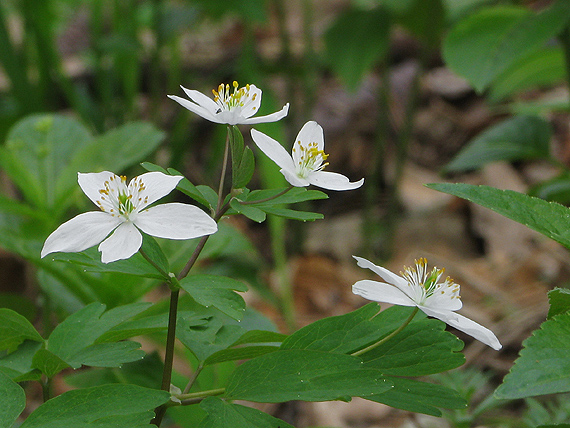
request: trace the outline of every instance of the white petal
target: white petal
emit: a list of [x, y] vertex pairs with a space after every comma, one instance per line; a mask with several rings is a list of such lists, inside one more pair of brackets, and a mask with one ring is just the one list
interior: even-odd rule
[[179, 203], [169, 203], [155, 206], [138, 214], [134, 221], [135, 225], [144, 232], [155, 237], [174, 239], [190, 239], [215, 233], [217, 230], [217, 224], [210, 216], [196, 206]]
[[317, 143], [317, 150], [321, 151], [324, 150], [324, 133], [323, 129], [317, 122], [313, 121], [309, 121], [303, 125], [297, 136], [296, 141], [300, 140], [305, 147], [306, 147], [313, 142]]
[[431, 308], [447, 310], [456, 311], [462, 308], [462, 303], [460, 297], [452, 298], [453, 294], [448, 290], [441, 295], [441, 291], [435, 291], [434, 294], [428, 297], [425, 302], [425, 305]]
[[241, 110], [241, 116], [244, 118], [248, 118], [252, 116], [257, 113], [261, 104], [262, 91], [254, 85], [252, 83], [249, 87], [249, 95], [248, 100], [245, 104]]
[[184, 107], [194, 113], [206, 119], [214, 122], [219, 123], [216, 119], [215, 114], [207, 109], [197, 104], [196, 104], [189, 100], [173, 95], [168, 95], [169, 98], [177, 102]]
[[468, 318], [454, 312], [438, 309], [428, 307], [420, 306], [420, 309], [429, 316], [437, 318], [449, 325], [469, 335], [496, 350], [502, 349], [502, 346], [493, 332], [485, 327]]
[[117, 176], [114, 173], [107, 171], [96, 173], [78, 173], [78, 183], [85, 194], [92, 202], [99, 206], [96, 201], [101, 200], [101, 196], [100, 190], [105, 188], [104, 181], [109, 181], [111, 177]]
[[268, 115], [252, 117], [242, 120], [238, 123], [245, 124], [249, 124], [249, 125], [262, 123], [275, 122], [281, 119], [286, 116], [287, 116], [289, 108], [289, 102], [279, 111]]
[[296, 172], [283, 169], [280, 170], [280, 171], [291, 185], [297, 187], [305, 187], [310, 185], [310, 184], [309, 180], [299, 177], [296, 173]]
[[295, 174], [295, 169], [292, 158], [283, 146], [277, 141], [263, 133], [252, 128], [251, 135], [253, 140], [258, 147], [272, 160], [281, 168]]
[[403, 291], [408, 287], [408, 283], [405, 279], [400, 276], [393, 273], [387, 269], [376, 265], [366, 259], [356, 256], [352, 256], [357, 260], [357, 264], [359, 267], [366, 268], [371, 270], [382, 278], [389, 283], [396, 286]]
[[393, 285], [375, 281], [367, 280], [362, 280], [355, 283], [352, 287], [352, 292], [369, 300], [388, 303], [397, 305], [410, 306], [417, 306], [415, 302], [411, 299], [403, 292], [398, 288]]
[[215, 101], [204, 94], [196, 90], [192, 90], [181, 86], [181, 87], [188, 97], [197, 104], [213, 114], [218, 110], [219, 106]]
[[332, 190], [340, 191], [345, 190], [352, 190], [358, 188], [362, 186], [364, 182], [364, 178], [356, 182], [350, 182], [348, 178], [341, 174], [332, 172], [324, 171], [317, 171], [310, 174], [308, 178], [311, 184], [325, 189]]
[[97, 244], [107, 237], [109, 233], [121, 223], [120, 219], [104, 212], [98, 211], [94, 211], [81, 214], [62, 224], [47, 238], [42, 249], [41, 254], [42, 258], [48, 254], [56, 252], [80, 252]]
[[142, 244], [142, 235], [133, 224], [132, 222], [124, 222], [115, 230], [113, 234], [99, 245], [98, 249], [102, 254], [101, 262], [108, 263], [123, 259], [128, 259], [138, 251]]
[[171, 176], [158, 171], [146, 173], [132, 179], [129, 185], [129, 190], [134, 187], [137, 180], [141, 180], [144, 184], [144, 190], [139, 193], [138, 197], [143, 199], [140, 203], [137, 200], [132, 202], [140, 209], [141, 209], [150, 204], [165, 196], [175, 189], [177, 185], [183, 177], [181, 176]]

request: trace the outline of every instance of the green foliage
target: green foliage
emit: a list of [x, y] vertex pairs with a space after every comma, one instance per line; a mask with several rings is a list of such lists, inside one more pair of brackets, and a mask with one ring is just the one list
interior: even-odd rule
[[0, 308], [0, 351], [6, 350], [9, 353], [15, 351], [20, 344], [26, 340], [31, 340], [39, 342], [43, 342], [43, 339], [29, 321], [21, 315], [9, 309]]
[[560, 314], [567, 312], [570, 308], [570, 289], [564, 288], [556, 288], [548, 292], [549, 302], [550, 306], [547, 319], [550, 319]]
[[201, 422], [198, 427], [201, 428], [224, 428], [228, 427], [237, 428], [267, 428], [271, 427], [288, 428], [294, 428], [293, 426], [279, 419], [273, 417], [263, 412], [253, 408], [226, 402], [214, 397], [208, 397], [199, 405], [206, 411], [207, 415]]
[[488, 163], [496, 161], [512, 161], [542, 158], [547, 158], [550, 152], [549, 145], [552, 132], [549, 123], [542, 118], [531, 116], [515, 116], [491, 127], [479, 135], [460, 151], [456, 157], [444, 168], [445, 172], [455, 172], [479, 168]]
[[10, 428], [22, 411], [24, 410], [26, 402], [26, 398], [24, 390], [16, 383], [0, 371], [0, 395], [2, 397], [2, 404], [0, 407], [0, 428]]
[[147, 426], [154, 415], [153, 409], [169, 401], [171, 395], [167, 392], [144, 388], [133, 385], [105, 385], [67, 392], [44, 403], [33, 412], [20, 427], [23, 428], [74, 428], [91, 425], [101, 428], [115, 428], [119, 426], [126, 426], [134, 428], [142, 428]]

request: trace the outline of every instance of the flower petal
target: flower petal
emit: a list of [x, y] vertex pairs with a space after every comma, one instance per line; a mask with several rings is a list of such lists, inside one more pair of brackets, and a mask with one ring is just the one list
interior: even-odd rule
[[347, 190], [352, 190], [361, 187], [364, 182], [364, 178], [356, 182], [350, 182], [348, 178], [342, 174], [324, 171], [317, 171], [310, 174], [308, 178], [309, 182], [314, 185], [329, 190], [334, 190], [338, 191]]
[[108, 171], [104, 171], [97, 173], [78, 173], [78, 183], [82, 190], [89, 199], [99, 207], [98, 200], [102, 203], [100, 190], [105, 188], [105, 182], [116, 176], [117, 175], [113, 173]]
[[42, 249], [41, 254], [42, 258], [51, 253], [58, 252], [80, 252], [97, 244], [107, 237], [107, 235], [121, 223], [121, 219], [100, 211], [94, 211], [81, 214], [62, 224], [51, 234], [47, 238]]
[[305, 187], [310, 185], [310, 183], [307, 179], [299, 177], [296, 173], [288, 170], [282, 169], [280, 171], [291, 185], [297, 187]]
[[407, 286], [408, 288], [408, 283], [405, 279], [400, 276], [393, 273], [387, 269], [376, 265], [366, 259], [356, 256], [352, 256], [356, 260], [359, 267], [366, 268], [371, 270], [382, 278], [389, 283], [394, 285], [398, 287], [403, 293]]
[[208, 111], [212, 114], [215, 114], [219, 107], [215, 101], [204, 94], [196, 90], [192, 90], [181, 86], [181, 87], [188, 97], [198, 105], [202, 107]]
[[415, 302], [411, 299], [403, 292], [398, 288], [391, 284], [384, 283], [370, 280], [362, 280], [355, 283], [352, 287], [352, 292], [365, 298], [374, 301], [406, 306], [417, 306]]
[[252, 116], [257, 113], [261, 104], [262, 91], [253, 84], [250, 84], [248, 92], [249, 96], [247, 100], [241, 110], [241, 116], [244, 118], [248, 118]]
[[206, 108], [192, 102], [192, 101], [173, 95], [168, 95], [168, 99], [169, 98], [177, 102], [185, 108], [198, 115], [206, 119], [218, 123], [222, 123], [216, 120], [216, 115], [212, 112]]
[[101, 243], [98, 248], [102, 255], [101, 259], [104, 264], [123, 259], [128, 259], [138, 251], [142, 244], [142, 235], [138, 229], [130, 222], [123, 222], [114, 232], [114, 233]]
[[419, 306], [419, 308], [427, 315], [437, 318], [449, 325], [469, 335], [496, 350], [502, 349], [502, 346], [493, 332], [485, 327], [466, 317], [449, 310], [434, 309], [430, 307]]
[[303, 126], [299, 132], [297, 136], [296, 141], [301, 141], [306, 148], [309, 144], [315, 142], [317, 145], [317, 150], [321, 151], [324, 150], [324, 133], [323, 129], [317, 122], [313, 121], [307, 121]]
[[289, 108], [289, 102], [279, 111], [268, 115], [252, 117], [244, 119], [239, 122], [241, 124], [249, 124], [249, 125], [262, 123], [275, 122], [281, 119], [286, 116], [287, 116]]
[[172, 239], [190, 239], [215, 233], [217, 230], [217, 224], [209, 215], [197, 207], [192, 205], [179, 203], [170, 203], [166, 204], [161, 204], [139, 213], [134, 220], [135, 225], [147, 234], [157, 237]]
[[130, 194], [133, 194], [133, 190], [138, 187], [138, 183], [139, 181], [143, 183], [143, 190], [138, 192], [138, 196], [139, 200], [133, 202], [138, 209], [140, 210], [168, 194], [175, 189], [177, 185], [183, 177], [181, 176], [171, 176], [158, 171], [145, 173], [132, 179], [129, 185]]
[[295, 167], [293, 163], [293, 160], [284, 147], [277, 141], [263, 133], [252, 128], [251, 135], [253, 140], [258, 147], [272, 160], [281, 168], [295, 175]]
[[433, 294], [426, 299], [425, 305], [429, 307], [437, 310], [438, 309], [456, 311], [462, 308], [462, 302], [458, 295], [454, 295], [449, 288], [440, 291], [436, 290]]

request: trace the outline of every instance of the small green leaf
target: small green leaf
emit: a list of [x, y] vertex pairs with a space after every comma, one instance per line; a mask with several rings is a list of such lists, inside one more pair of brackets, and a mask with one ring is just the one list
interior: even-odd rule
[[295, 220], [299, 220], [304, 222], [309, 221], [313, 221], [324, 218], [324, 214], [310, 212], [298, 211], [285, 208], [280, 208], [273, 206], [264, 206], [263, 209], [266, 213], [281, 217]]
[[193, 275], [185, 277], [180, 283], [181, 287], [200, 304], [206, 307], [213, 306], [233, 318], [237, 320], [241, 319], [245, 310], [245, 303], [242, 297], [233, 291], [246, 292], [248, 287], [242, 282], [228, 277], [213, 275]]
[[244, 186], [236, 186], [236, 179], [240, 166], [243, 154], [244, 148], [244, 141], [243, 136], [239, 128], [234, 125], [229, 129], [230, 135], [231, 162], [232, 164], [232, 186], [235, 188], [239, 188]]
[[266, 217], [266, 213], [260, 209], [250, 205], [243, 205], [236, 199], [231, 199], [230, 205], [236, 212], [245, 216], [250, 219], [259, 223], [265, 221]]
[[570, 391], [570, 361], [568, 357], [570, 350], [570, 313], [566, 312], [544, 322], [538, 330], [534, 331], [532, 335], [523, 342], [523, 348], [509, 373], [503, 380], [503, 382], [495, 392], [495, 396], [499, 398], [515, 399]]
[[570, 174], [566, 171], [562, 171], [559, 175], [549, 180], [541, 182], [529, 191], [529, 195], [537, 197], [544, 200], [556, 202], [563, 205], [570, 205]]
[[471, 141], [459, 153], [444, 169], [448, 172], [453, 172], [474, 169], [481, 167], [487, 163], [498, 161], [510, 161], [540, 158], [547, 158], [549, 154], [549, 144], [552, 131], [548, 122], [541, 118], [534, 116], [516, 116], [493, 126]]
[[99, 343], [91, 345], [82, 349], [67, 360], [72, 367], [77, 368], [82, 365], [98, 367], [118, 367], [125, 363], [141, 360], [146, 353], [140, 349], [140, 343], [129, 341], [122, 341], [114, 343]]
[[216, 352], [204, 360], [204, 366], [206, 366], [228, 361], [235, 361], [251, 359], [268, 353], [277, 351], [280, 349], [276, 346], [245, 346], [245, 347], [225, 349]]
[[295, 427], [283, 421], [254, 408], [239, 405], [223, 401], [216, 397], [208, 397], [200, 403], [201, 408], [208, 414], [201, 422], [198, 428], [291, 428]]
[[28, 340], [21, 344], [16, 351], [13, 352], [0, 358], [0, 373], [3, 373], [8, 376], [14, 381], [19, 382], [33, 380], [39, 380], [42, 374], [40, 371], [32, 368], [32, 363], [35, 353], [42, 348], [43, 344], [38, 342]]
[[389, 42], [390, 15], [383, 7], [377, 7], [371, 10], [361, 10], [353, 8], [341, 14], [325, 34], [326, 55], [329, 64], [347, 86], [353, 90], [357, 87], [363, 76], [377, 64], [382, 62], [388, 50]]
[[161, 248], [153, 237], [144, 233], [144, 237], [141, 249], [150, 260], [158, 267], [157, 271], [164, 275], [164, 279], [168, 278], [168, 273], [170, 272], [170, 268], [168, 260]]
[[24, 422], [19, 428], [75, 428], [92, 426], [99, 428], [115, 428], [120, 427], [139, 428], [148, 427], [149, 422], [154, 416], [154, 409], [170, 400], [170, 393], [162, 391], [131, 385], [112, 384], [66, 392], [49, 400], [36, 409]]
[[43, 338], [41, 336], [27, 319], [21, 315], [9, 309], [4, 308], [0, 308], [0, 350], [6, 350], [10, 353], [16, 350], [19, 345], [27, 339], [39, 342], [43, 342]]
[[326, 193], [316, 190], [310, 190], [304, 187], [295, 187], [291, 188], [284, 188], [274, 189], [256, 190], [247, 194], [245, 201], [253, 205], [268, 206], [295, 203], [313, 200], [327, 199], [328, 195]]
[[379, 370], [371, 369], [363, 369], [359, 358], [347, 355], [308, 350], [280, 350], [249, 360], [238, 367], [229, 379], [226, 389], [226, 397], [230, 399], [240, 399], [257, 402], [280, 402], [293, 400], [314, 401], [323, 401], [343, 399], [353, 396], [364, 396], [383, 392], [391, 388], [391, 383], [386, 381]]
[[237, 341], [231, 345], [234, 346], [245, 344], [260, 343], [276, 343], [283, 342], [288, 336], [284, 334], [272, 331], [258, 330], [250, 330], [243, 334]]
[[232, 186], [235, 189], [243, 188], [248, 184], [253, 176], [255, 169], [255, 160], [254, 155], [252, 151], [249, 147], [245, 147], [240, 161], [239, 166], [234, 175]]
[[218, 196], [216, 192], [211, 187], [204, 185], [200, 185], [196, 186], [196, 188], [200, 193], [202, 195], [203, 199], [207, 201], [208, 205], [208, 206], [212, 211], [217, 206], [218, 202]]
[[454, 390], [443, 386], [404, 378], [388, 376], [386, 378], [394, 384], [393, 388], [381, 394], [366, 397], [362, 397], [369, 400], [385, 404], [392, 407], [418, 413], [441, 417], [443, 413], [437, 408], [454, 409], [464, 409], [467, 405], [466, 401]]
[[570, 310], [570, 289], [566, 288], [556, 288], [548, 292], [548, 295], [550, 306], [547, 318], [550, 319], [559, 314], [564, 313]]
[[548, 202], [538, 198], [508, 190], [501, 190], [486, 186], [478, 186], [459, 183], [455, 184], [447, 183], [427, 184], [427, 187], [463, 198], [492, 210], [506, 217], [523, 224], [532, 229], [570, 248], [570, 209], [554, 202]]
[[39, 370], [43, 373], [49, 378], [51, 378], [63, 370], [71, 366], [56, 355], [49, 351], [45, 349], [41, 349], [36, 352], [33, 358], [32, 363], [33, 368], [35, 368]]
[[26, 398], [24, 390], [7, 376], [0, 371], [0, 395], [2, 397], [2, 404], [0, 407], [0, 428], [10, 428], [24, 409], [26, 404]]

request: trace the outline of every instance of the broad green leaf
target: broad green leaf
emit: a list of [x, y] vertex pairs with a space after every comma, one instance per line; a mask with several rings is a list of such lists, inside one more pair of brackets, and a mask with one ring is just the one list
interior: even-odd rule
[[128, 344], [134, 342], [122, 342], [117, 345], [107, 343], [94, 345], [97, 339], [112, 328], [142, 312], [152, 304], [148, 303], [135, 303], [117, 307], [105, 312], [105, 305], [98, 303], [93, 303], [71, 315], [56, 327], [49, 337], [47, 349], [75, 368], [85, 364], [97, 366], [97, 353], [101, 358], [101, 365], [107, 366], [111, 360], [115, 363], [122, 358], [127, 362], [141, 358], [141, 354], [133, 348], [140, 344]]
[[519, 59], [540, 48], [548, 41], [559, 34], [570, 17], [570, 2], [560, 0], [540, 13], [535, 14], [525, 9], [516, 7], [489, 7], [471, 15], [457, 24], [449, 33], [444, 45], [443, 53], [447, 65], [459, 74], [467, 78], [479, 93], [490, 86], [492, 82]]
[[237, 199], [231, 199], [230, 205], [236, 212], [245, 216], [250, 219], [259, 223], [265, 221], [266, 217], [266, 213], [260, 209], [254, 206], [241, 204]]
[[281, 217], [295, 220], [299, 220], [304, 222], [309, 221], [313, 221], [324, 218], [324, 215], [320, 213], [307, 212], [303, 211], [298, 211], [285, 208], [280, 208], [273, 206], [264, 206], [263, 209], [266, 213]]
[[381, 394], [367, 397], [363, 397], [369, 400], [385, 404], [389, 406], [417, 413], [421, 413], [439, 417], [443, 414], [438, 408], [453, 409], [464, 409], [467, 405], [465, 399], [452, 389], [439, 385], [398, 377], [387, 376], [385, 377], [394, 384], [393, 388]]
[[212, 210], [217, 206], [218, 200], [218, 196], [216, 192], [211, 187], [204, 185], [200, 185], [196, 186], [196, 188], [201, 194], [204, 200], [206, 200], [210, 209]]
[[[380, 307], [375, 303], [370, 303], [355, 311], [344, 315], [325, 318], [312, 323], [300, 329], [283, 341], [280, 349], [307, 349], [347, 354], [351, 353], [375, 342], [400, 327], [409, 316], [413, 309], [411, 308], [395, 306], [379, 313]], [[416, 319], [422, 318], [420, 314]]]
[[564, 313], [570, 310], [570, 289], [566, 288], [556, 288], [548, 292], [549, 302], [550, 306], [547, 319], [550, 319], [559, 314]]
[[146, 234], [144, 234], [143, 242], [140, 250], [154, 263], [156, 271], [167, 275], [165, 277], [166, 280], [168, 275], [170, 271], [170, 268], [168, 260], [161, 248], [153, 237]]
[[570, 391], [570, 361], [568, 357], [570, 350], [570, 313], [566, 312], [544, 322], [538, 330], [534, 331], [532, 335], [523, 342], [523, 348], [510, 371], [504, 378], [503, 382], [495, 392], [495, 397], [513, 399]]
[[454, 172], [479, 168], [488, 163], [498, 161], [510, 161], [540, 158], [547, 158], [549, 154], [549, 144], [552, 131], [548, 122], [541, 118], [534, 116], [515, 116], [493, 126], [474, 139], [458, 153], [456, 157], [444, 168], [446, 172]]
[[383, 392], [391, 388], [391, 383], [386, 381], [379, 370], [371, 369], [363, 369], [360, 358], [347, 355], [308, 350], [280, 350], [249, 360], [238, 367], [229, 380], [226, 389], [226, 397], [230, 399], [240, 399], [258, 402], [280, 402], [293, 400], [314, 401], [322, 401], [348, 399], [352, 396], [364, 396]]
[[232, 344], [234, 346], [245, 344], [266, 343], [272, 343], [283, 342], [287, 335], [273, 331], [257, 330], [250, 330], [241, 336], [237, 341]]
[[20, 120], [9, 132], [4, 147], [0, 148], [0, 166], [18, 186], [28, 202], [40, 207], [49, 208], [53, 207], [61, 196], [60, 181], [70, 181], [72, 186], [77, 182], [77, 169], [71, 178], [65, 173], [65, 169], [77, 152], [87, 146], [93, 138], [87, 129], [76, 120], [68, 116], [49, 114], [36, 114]]
[[33, 368], [40, 370], [44, 374], [49, 378], [51, 378], [63, 370], [71, 366], [56, 355], [46, 349], [39, 349], [35, 354], [33, 358], [32, 363]]
[[532, 229], [570, 248], [570, 209], [554, 202], [548, 202], [538, 198], [508, 190], [501, 190], [486, 186], [480, 186], [458, 183], [454, 184], [448, 183], [427, 184], [427, 187], [465, 199], [490, 209], [506, 217], [523, 224]]
[[154, 416], [154, 409], [170, 400], [170, 396], [168, 392], [145, 388], [133, 385], [117, 385], [100, 386], [78, 390], [69, 391], [49, 400], [36, 409], [24, 422], [19, 428], [77, 428], [81, 427], [116, 428], [120, 427], [139, 428], [148, 427], [149, 422]]
[[446, 324], [436, 319], [424, 319], [407, 326], [398, 334], [379, 346], [361, 355], [365, 367], [377, 369], [388, 375], [401, 376], [420, 376], [443, 372], [461, 366], [465, 361], [464, 355], [459, 352], [463, 347], [463, 342], [452, 334], [444, 330]]
[[[112, 328], [98, 338], [96, 343], [114, 342], [137, 336], [154, 333], [162, 331], [166, 331], [168, 324], [168, 316], [165, 312], [165, 314], [142, 317], [143, 318], [138, 317], [135, 319], [126, 321]], [[189, 319], [194, 318], [185, 311], [180, 311], [179, 314]]]
[[8, 376], [14, 381], [19, 382], [30, 380], [39, 380], [42, 374], [39, 370], [33, 369], [32, 364], [33, 358], [37, 351], [41, 349], [43, 344], [33, 341], [28, 340], [19, 346], [17, 350], [9, 354], [5, 355], [5, 353], [0, 354], [0, 373], [3, 373]]
[[224, 349], [216, 352], [207, 358], [204, 362], [205, 366], [216, 364], [221, 362], [245, 360], [257, 357], [272, 352], [278, 351], [280, 349], [276, 346], [247, 346], [243, 347]]
[[563, 171], [560, 175], [549, 180], [540, 183], [529, 191], [529, 194], [545, 200], [559, 203], [566, 206], [570, 204], [570, 175], [567, 171]]
[[264, 412], [253, 408], [227, 402], [215, 397], [208, 397], [200, 403], [201, 408], [205, 410], [207, 414], [197, 428], [288, 428], [294, 428], [293, 426]]
[[0, 428], [10, 428], [24, 409], [26, 404], [26, 398], [24, 390], [16, 383], [0, 371], [0, 397], [2, 397], [2, 404], [0, 407]]
[[268, 189], [260, 190], [255, 190], [248, 193], [244, 200], [253, 205], [270, 206], [275, 205], [296, 203], [313, 200], [327, 199], [329, 197], [326, 193], [316, 190], [310, 190], [304, 187], [295, 187], [291, 188]]
[[326, 56], [330, 65], [335, 72], [350, 89], [356, 89], [364, 75], [368, 72], [377, 64], [382, 63], [388, 50], [389, 40], [390, 18], [389, 14], [383, 7], [377, 7], [371, 10], [351, 9], [341, 14], [325, 34]]
[[234, 189], [244, 188], [250, 181], [253, 176], [255, 169], [255, 160], [254, 155], [252, 151], [249, 147], [245, 147], [240, 161], [239, 166], [234, 175], [232, 185]]
[[82, 365], [100, 367], [118, 367], [125, 363], [141, 360], [146, 353], [140, 349], [140, 343], [129, 341], [122, 341], [114, 343], [97, 343], [82, 349], [67, 359], [67, 361], [72, 367], [77, 368]]
[[490, 88], [489, 99], [492, 101], [497, 102], [509, 96], [521, 91], [543, 86], [551, 86], [560, 82], [565, 78], [565, 65], [563, 51], [558, 47], [550, 47], [533, 52], [521, 58], [512, 65], [499, 76], [492, 84]]
[[200, 304], [207, 307], [213, 306], [233, 318], [237, 320], [241, 319], [245, 310], [245, 303], [242, 297], [234, 291], [246, 292], [247, 288], [243, 282], [227, 277], [215, 275], [191, 275], [180, 281], [181, 287]]
[[5, 350], [9, 353], [15, 351], [19, 345], [27, 339], [39, 342], [43, 342], [43, 338], [41, 336], [27, 319], [23, 316], [9, 309], [4, 308], [0, 308], [0, 351]]

